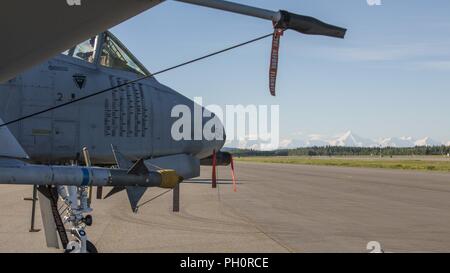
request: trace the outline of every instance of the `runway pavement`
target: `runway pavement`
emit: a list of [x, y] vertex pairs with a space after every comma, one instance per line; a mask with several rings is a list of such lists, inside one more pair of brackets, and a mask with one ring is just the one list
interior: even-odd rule
[[[210, 168], [202, 166], [202, 177], [181, 184], [181, 210], [178, 214], [171, 211], [172, 192], [162, 189], [150, 189], [144, 197], [138, 214], [132, 214], [125, 193], [120, 193], [107, 200], [94, 200], [94, 225], [88, 229], [90, 238], [101, 252], [367, 252], [366, 246], [369, 241], [379, 241], [386, 252], [439, 252], [450, 251], [450, 173], [419, 172], [395, 170], [271, 164], [244, 163], [238, 162], [235, 167], [239, 181], [237, 194], [232, 191], [229, 167], [219, 167], [218, 174], [221, 180], [217, 189], [210, 189]], [[0, 185], [0, 252], [51, 252], [56, 250], [46, 248], [43, 232], [28, 233], [31, 202], [22, 199], [31, 196], [31, 187]], [[37, 213], [37, 227], [41, 227], [40, 213]]]

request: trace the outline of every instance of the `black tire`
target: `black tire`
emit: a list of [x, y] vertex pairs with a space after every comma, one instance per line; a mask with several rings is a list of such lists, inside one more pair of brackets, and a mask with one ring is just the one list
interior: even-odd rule
[[86, 243], [86, 247], [87, 253], [98, 253], [98, 251], [94, 244], [90, 241], [88, 240]]

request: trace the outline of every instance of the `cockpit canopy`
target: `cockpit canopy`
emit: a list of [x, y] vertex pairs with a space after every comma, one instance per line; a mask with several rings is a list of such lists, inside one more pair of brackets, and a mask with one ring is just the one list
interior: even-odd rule
[[62, 54], [83, 60], [92, 63], [99, 64], [103, 66], [127, 71], [142, 75], [150, 75], [149, 71], [142, 65], [116, 37], [108, 31], [106, 31], [79, 44], [63, 52]]

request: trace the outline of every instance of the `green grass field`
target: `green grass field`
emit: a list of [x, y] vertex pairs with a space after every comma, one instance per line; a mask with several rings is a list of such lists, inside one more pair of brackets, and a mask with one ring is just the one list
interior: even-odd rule
[[237, 161], [249, 162], [270, 163], [295, 164], [310, 165], [335, 166], [346, 167], [382, 168], [410, 170], [435, 171], [450, 172], [450, 158], [423, 157], [410, 159], [402, 157], [398, 158], [389, 158], [349, 157], [351, 158], [343, 157], [313, 157], [291, 156], [270, 156], [268, 157], [235, 157]]

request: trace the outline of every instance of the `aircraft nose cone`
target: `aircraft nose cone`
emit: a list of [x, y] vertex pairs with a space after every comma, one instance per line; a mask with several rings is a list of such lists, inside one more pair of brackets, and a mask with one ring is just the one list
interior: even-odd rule
[[[211, 118], [210, 122], [212, 122], [215, 124], [213, 129], [211, 130], [213, 133], [213, 139], [211, 140], [213, 144], [216, 151], [220, 150], [223, 146], [226, 140], [226, 134], [224, 125], [220, 119], [216, 116], [215, 115]], [[205, 127], [208, 129], [208, 126]]]
[[220, 119], [213, 113], [210, 118], [204, 119], [203, 129], [202, 154], [204, 156], [209, 156], [215, 151], [220, 151], [224, 145], [226, 140], [226, 135], [224, 126]]

